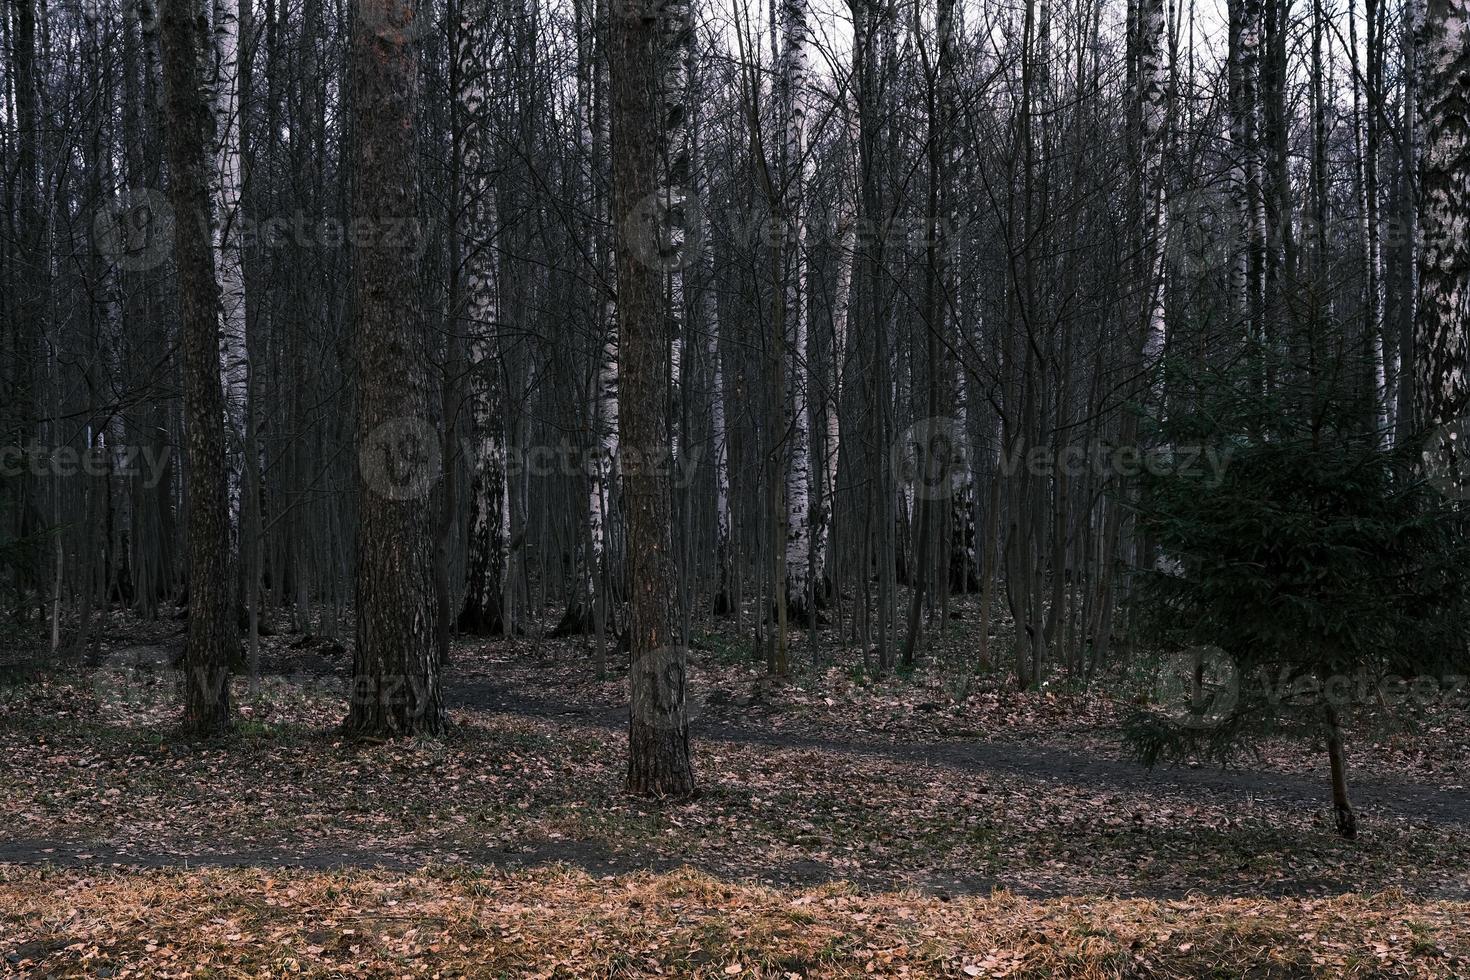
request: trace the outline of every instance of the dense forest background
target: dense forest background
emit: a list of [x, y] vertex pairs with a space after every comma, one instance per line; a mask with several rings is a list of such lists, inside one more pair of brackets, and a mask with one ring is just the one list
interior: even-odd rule
[[[914, 661], [964, 597], [979, 596], [973, 659], [1029, 688], [1058, 673], [1079, 682], [1127, 657], [1146, 631], [1150, 576], [1188, 580], [1211, 559], [1190, 551], [1223, 518], [1184, 506], [1263, 446], [1337, 447], [1401, 475], [1366, 493], [1388, 498], [1426, 473], [1453, 505], [1470, 299], [1470, 38], [1465, 0], [1231, 0], [1222, 7], [1170, 0], [1098, 3], [856, 0], [848, 7], [685, 0], [213, 0], [7, 0], [3, 22], [0, 421], [4, 628], [85, 657], [113, 610], [190, 618], [190, 718], [205, 728], [229, 717], [224, 677], [258, 669], [259, 636], [284, 629], [356, 637], [359, 676], [404, 675], [435, 718], [436, 675], [455, 633], [585, 635], [599, 668], [679, 649], [695, 621], [727, 616], [777, 675], [838, 640], [878, 671]], [[414, 728], [411, 720], [353, 710], [359, 728]], [[1277, 460], [1288, 474], [1327, 464], [1307, 451]], [[1230, 540], [1276, 535], [1269, 513]], [[1302, 628], [1335, 635], [1333, 611]]]
[[0, 926], [0, 974], [22, 976], [1123, 977], [1470, 977], [1470, 373], [1470, 0], [0, 0]]

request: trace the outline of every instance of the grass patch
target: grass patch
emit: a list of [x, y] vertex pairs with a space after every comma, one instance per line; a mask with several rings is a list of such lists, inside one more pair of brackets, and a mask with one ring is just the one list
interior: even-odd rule
[[447, 869], [404, 874], [380, 872], [171, 871], [128, 873], [6, 869], [0, 872], [0, 950], [8, 970], [61, 977], [95, 976], [104, 968], [139, 976], [381, 976], [386, 975], [624, 977], [659, 976], [976, 976], [1109, 978], [1126, 977], [1459, 977], [1470, 965], [1463, 922], [1470, 913], [1467, 903], [1413, 903], [1394, 893], [1315, 900], [1215, 899], [1105, 901], [1084, 897], [1031, 901], [1005, 894], [945, 901], [905, 891], [860, 895], [842, 883], [795, 890], [736, 885], [690, 871], [600, 877], [558, 866], [508, 873]]

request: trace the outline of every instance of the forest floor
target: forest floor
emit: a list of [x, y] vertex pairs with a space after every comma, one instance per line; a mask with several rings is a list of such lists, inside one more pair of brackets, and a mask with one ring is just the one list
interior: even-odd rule
[[582, 639], [460, 642], [445, 682], [454, 729], [442, 741], [352, 742], [333, 731], [345, 711], [350, 652], [333, 643], [290, 634], [267, 638], [257, 690], [235, 681], [240, 723], [228, 739], [202, 744], [175, 739], [176, 695], [168, 664], [181, 624], [116, 622], [107, 632], [99, 666], [14, 671], [0, 690], [0, 795], [6, 802], [6, 836], [0, 843], [0, 969], [34, 976], [213, 975], [544, 975], [1375, 976], [1470, 976], [1470, 724], [1457, 706], [1430, 703], [1409, 714], [1361, 711], [1349, 740], [1361, 839], [1344, 843], [1332, 832], [1324, 754], [1311, 735], [1273, 738], [1241, 766], [1145, 769], [1129, 759], [1118, 735], [1134, 696], [1123, 682], [1073, 692], [1060, 680], [1034, 693], [961, 665], [968, 638], [960, 622], [917, 668], [876, 678], [862, 670], [862, 654], [827, 636], [820, 668], [798, 644], [791, 678], [772, 680], [744, 637], [700, 633], [692, 657], [689, 697], [699, 798], [656, 804], [623, 795], [626, 677], [598, 677]]

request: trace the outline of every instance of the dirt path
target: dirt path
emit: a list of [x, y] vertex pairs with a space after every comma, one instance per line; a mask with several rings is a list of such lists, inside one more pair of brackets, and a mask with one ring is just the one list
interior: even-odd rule
[[[1151, 770], [1138, 763], [1081, 754], [1044, 745], [1015, 742], [947, 741], [928, 745], [841, 739], [766, 729], [719, 719], [691, 725], [694, 739], [880, 757], [896, 761], [943, 766], [976, 773], [993, 772], [1080, 786], [1140, 792], [1177, 791], [1312, 809], [1322, 808], [1328, 790], [1326, 778], [1247, 769], [1171, 766]], [[1354, 803], [1364, 815], [1385, 819], [1416, 819], [1441, 824], [1470, 824], [1470, 792], [1445, 790], [1429, 785], [1357, 774], [1353, 781]], [[532, 697], [482, 681], [459, 684], [448, 693], [449, 705], [559, 720], [602, 729], [624, 729], [628, 710], [626, 704], [594, 709]]]
[[[918, 868], [837, 869], [819, 860], [774, 861], [761, 855], [666, 854], [635, 844], [627, 847], [594, 840], [557, 840], [518, 845], [516, 850], [450, 846], [430, 840], [392, 848], [355, 848], [350, 841], [293, 845], [292, 841], [219, 841], [216, 846], [180, 850], [153, 844], [22, 839], [0, 841], [0, 863], [85, 868], [263, 867], [268, 868], [413, 870], [428, 865], [513, 869], [562, 861], [598, 874], [672, 870], [686, 864], [727, 879], [800, 887], [842, 878], [867, 891], [908, 887], [935, 895], [986, 894], [1000, 887], [1028, 897], [1106, 893], [1124, 897], [1174, 899], [1191, 893], [1280, 897], [1335, 894], [1356, 889], [1348, 882], [1326, 878], [1229, 883], [1207, 880], [1098, 883], [1098, 878], [1069, 880], [1067, 873], [1028, 881], [1008, 873], [1004, 879]], [[1036, 743], [948, 741], [928, 744], [906, 744], [761, 728], [758, 722], [706, 717], [693, 723], [693, 736], [701, 742], [766, 746], [863, 757], [925, 767], [946, 767], [978, 780], [1009, 775], [1051, 784], [1152, 795], [1176, 794], [1228, 806], [1255, 802], [1310, 812], [1324, 807], [1325, 787], [1311, 777], [1261, 771], [1174, 767], [1151, 771], [1131, 762], [1086, 755]], [[626, 704], [589, 708], [545, 698], [483, 680], [453, 682], [448, 693], [449, 706], [549, 720], [575, 728], [620, 732], [626, 724]], [[1470, 795], [1412, 782], [1358, 778], [1355, 797], [1365, 816], [1383, 821], [1417, 821], [1454, 826], [1470, 823]], [[1470, 883], [1444, 881], [1430, 890], [1436, 898], [1470, 899]]]

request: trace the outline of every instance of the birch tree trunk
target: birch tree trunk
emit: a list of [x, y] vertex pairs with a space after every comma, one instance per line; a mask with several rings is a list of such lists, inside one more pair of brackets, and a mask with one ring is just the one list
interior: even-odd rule
[[459, 115], [460, 160], [459, 195], [456, 211], [464, 225], [460, 231], [463, 253], [461, 334], [468, 339], [470, 399], [474, 445], [466, 592], [459, 618], [459, 629], [477, 635], [512, 632], [512, 625], [502, 599], [509, 566], [510, 498], [507, 474], [507, 446], [498, 340], [499, 292], [494, 230], [498, 225], [495, 190], [487, 157], [490, 151], [488, 92], [486, 82], [491, 66], [490, 12], [484, 0], [462, 0], [458, 25], [456, 110]]
[[[705, 232], [701, 241], [706, 277], [699, 294], [701, 327], [706, 333], [706, 355], [711, 371], [709, 398], [710, 436], [714, 456], [715, 522], [715, 577], [712, 610], [716, 616], [728, 616], [736, 611], [732, 540], [728, 431], [726, 408], [724, 361], [720, 341], [719, 303], [713, 287], [716, 268], [712, 235]], [[713, 169], [708, 164], [706, 143], [699, 140], [695, 151], [698, 164], [695, 186], [701, 187], [701, 200], [708, 200], [711, 194]]]
[[229, 665], [237, 656], [239, 640], [230, 577], [230, 516], [227, 486], [225, 407], [220, 378], [220, 306], [207, 220], [210, 210], [210, 182], [205, 141], [208, 118], [200, 62], [202, 21], [190, 0], [162, 0], [160, 41], [162, 52], [170, 194], [174, 212], [174, 254], [177, 267], [184, 391], [185, 445], [185, 485], [189, 503], [187, 531], [189, 614], [184, 660], [185, 726], [197, 734], [211, 736], [230, 726]]
[[1470, 0], [1416, 0], [1415, 44], [1420, 138], [1418, 208], [1421, 251], [1418, 260], [1418, 296], [1416, 330], [1420, 424], [1430, 427], [1461, 420], [1470, 398], [1467, 358], [1470, 354]]
[[[622, 314], [613, 299], [617, 276], [612, 240], [606, 231], [599, 230], [594, 245], [603, 274], [598, 321], [602, 336], [594, 360], [593, 380], [594, 390], [591, 414], [592, 450], [588, 468], [589, 553], [587, 557], [588, 581], [595, 584], [591, 602], [582, 612], [580, 629], [596, 626], [601, 657], [602, 636], [608, 625], [615, 579], [610, 544], [619, 450], [619, 325]], [[609, 57], [613, 24], [619, 0], [603, 0], [599, 5], [599, 27], [605, 37], [603, 53], [594, 60], [595, 90], [611, 94]], [[598, 168], [610, 151], [611, 110], [606, 108], [596, 116], [592, 162]], [[596, 195], [596, 213], [612, 218], [610, 197], [605, 188]], [[568, 618], [575, 618], [570, 608]]]
[[1166, 283], [1165, 246], [1167, 235], [1167, 184], [1164, 169], [1164, 156], [1167, 143], [1169, 73], [1166, 44], [1166, 16], [1164, 0], [1138, 0], [1139, 32], [1138, 50], [1139, 56], [1138, 84], [1141, 166], [1144, 278], [1138, 285], [1144, 298], [1143, 317], [1143, 350], [1145, 367], [1154, 364], [1163, 355], [1166, 339], [1164, 296]]
[[240, 0], [212, 0], [211, 67], [207, 87], [213, 115], [213, 147], [214, 169], [212, 223], [212, 242], [216, 257], [215, 269], [222, 311], [219, 369], [224, 384], [229, 460], [229, 498], [232, 527], [239, 533], [243, 468], [251, 463], [244, 458], [248, 396], [248, 353], [246, 343], [246, 299], [241, 202], [242, 189], [240, 80]]
[[[728, 440], [724, 391], [724, 373], [719, 341], [717, 314], [706, 319], [708, 355], [712, 368], [710, 400], [711, 436], [715, 460], [715, 581], [713, 611], [716, 616], [727, 616], [734, 613], [730, 496]], [[718, 305], [710, 298], [705, 298], [705, 307], [714, 315]]]
[[789, 620], [802, 624], [814, 611], [813, 575], [821, 570], [813, 568], [811, 488], [812, 476], [812, 444], [808, 403], [809, 379], [808, 337], [807, 226], [806, 200], [813, 167], [808, 148], [809, 76], [813, 45], [805, 0], [781, 0], [783, 40], [781, 84], [785, 126], [782, 210], [784, 233], [782, 245], [783, 307], [786, 352], [785, 433], [785, 600]]

